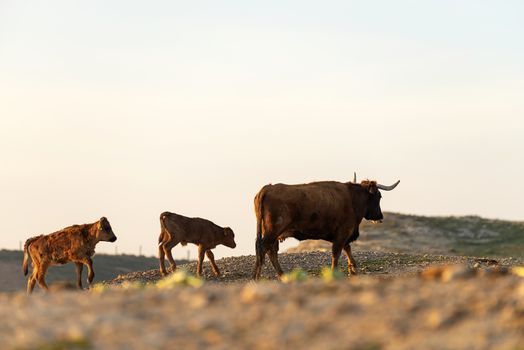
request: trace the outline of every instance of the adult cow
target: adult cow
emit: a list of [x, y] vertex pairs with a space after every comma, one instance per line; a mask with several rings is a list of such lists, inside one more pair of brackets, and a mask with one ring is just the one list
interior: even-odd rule
[[374, 221], [379, 221], [384, 218], [380, 206], [381, 194], [379, 190], [389, 191], [394, 189], [400, 181], [390, 186], [381, 185], [374, 181], [364, 180], [359, 185], [356, 181], [344, 183], [329, 181], [295, 185], [277, 184], [264, 186], [255, 197], [255, 211], [257, 220], [256, 261], [253, 278], [259, 279], [266, 252], [279, 277], [284, 273], [278, 261], [279, 242], [288, 237], [293, 237], [299, 240], [316, 239], [321, 239], [332, 242], [332, 269], [336, 269], [343, 248], [348, 256], [348, 272], [356, 275], [356, 264], [351, 252], [350, 243], [356, 240], [359, 235], [359, 226], [363, 218]]

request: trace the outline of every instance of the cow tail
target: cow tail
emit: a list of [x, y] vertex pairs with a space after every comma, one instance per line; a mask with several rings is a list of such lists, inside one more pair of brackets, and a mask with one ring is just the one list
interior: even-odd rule
[[255, 212], [257, 221], [257, 225], [256, 244], [255, 243], [257, 261], [260, 265], [262, 262], [264, 252], [263, 247], [264, 222], [263, 218], [264, 212], [264, 207], [263, 203], [266, 190], [266, 185], [257, 194], [255, 197]]
[[41, 237], [41, 236], [42, 235], [30, 238], [25, 242], [24, 247], [23, 267], [24, 276], [28, 274], [28, 264], [30, 256], [28, 250], [30, 245], [36, 240]]

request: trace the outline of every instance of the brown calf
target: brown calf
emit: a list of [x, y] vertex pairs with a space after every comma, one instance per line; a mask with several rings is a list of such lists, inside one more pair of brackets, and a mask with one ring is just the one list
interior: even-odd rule
[[167, 274], [164, 261], [165, 254], [170, 262], [170, 268], [173, 272], [176, 268], [176, 264], [170, 250], [180, 242], [184, 247], [188, 243], [192, 243], [198, 245], [198, 249], [199, 257], [197, 269], [197, 275], [201, 277], [202, 271], [202, 264], [205, 253], [210, 261], [215, 275], [220, 277], [220, 272], [215, 262], [213, 252], [210, 250], [221, 244], [231, 248], [235, 248], [234, 233], [230, 227], [223, 228], [208, 220], [200, 218], [191, 218], [169, 212], [165, 212], [160, 215], [161, 232], [159, 238], [159, 250], [160, 270], [163, 276]]
[[49, 265], [60, 265], [69, 262], [74, 262], [76, 266], [78, 288], [82, 288], [81, 276], [84, 264], [88, 269], [88, 282], [92, 283], [94, 275], [91, 257], [95, 254], [95, 245], [100, 241], [106, 241], [113, 242], [117, 239], [111, 228], [109, 221], [103, 216], [99, 221], [91, 224], [75, 225], [47, 235], [42, 235], [30, 238], [25, 242], [23, 266], [24, 275], [28, 274], [28, 258], [30, 257], [32, 261], [33, 270], [31, 275], [28, 280], [27, 289], [28, 294], [32, 293], [35, 283], [38, 282], [39, 286], [47, 291], [48, 288], [44, 278]]

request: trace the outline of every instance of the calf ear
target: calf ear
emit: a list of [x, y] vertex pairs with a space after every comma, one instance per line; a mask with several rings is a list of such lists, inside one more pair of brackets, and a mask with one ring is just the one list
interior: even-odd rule
[[227, 236], [225, 237], [229, 236], [231, 231], [232, 231], [231, 228], [227, 227], [225, 228], [224, 229], [224, 236]]

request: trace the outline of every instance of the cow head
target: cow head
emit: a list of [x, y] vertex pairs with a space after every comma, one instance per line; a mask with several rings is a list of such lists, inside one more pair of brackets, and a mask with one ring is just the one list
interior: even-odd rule
[[224, 238], [223, 243], [226, 246], [231, 248], [235, 248], [236, 247], [236, 243], [234, 239], [234, 233], [232, 229], [228, 227], [227, 227], [223, 229]]
[[380, 205], [381, 195], [379, 189], [389, 191], [393, 189], [398, 185], [400, 181], [398, 181], [394, 184], [390, 186], [387, 186], [379, 184], [375, 181], [370, 181], [366, 180], [361, 182], [361, 186], [367, 191], [368, 199], [365, 214], [364, 216], [366, 220], [377, 221], [383, 220], [383, 216]]
[[105, 241], [114, 242], [118, 239], [117, 238], [113, 232], [110, 224], [107, 218], [103, 217], [98, 221], [97, 226], [97, 239], [100, 241]]

